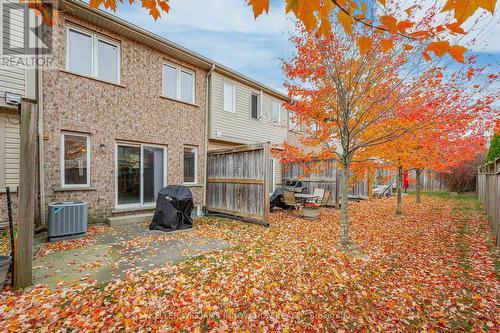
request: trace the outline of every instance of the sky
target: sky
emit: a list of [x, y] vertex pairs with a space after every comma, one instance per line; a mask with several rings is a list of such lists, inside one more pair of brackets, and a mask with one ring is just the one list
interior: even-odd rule
[[292, 22], [285, 14], [285, 0], [271, 0], [269, 15], [263, 15], [255, 20], [252, 10], [243, 0], [171, 0], [171, 10], [169, 14], [162, 13], [162, 17], [155, 22], [152, 17], [148, 16], [148, 12], [137, 5], [128, 6], [127, 1], [119, 6], [115, 15], [135, 24], [176, 43], [246, 75], [275, 89], [285, 92], [283, 85], [283, 75], [281, 69], [281, 59], [290, 57], [293, 51], [293, 46], [289, 41], [289, 29], [293, 26]]
[[[156, 21], [137, 2], [133, 5], [128, 5], [127, 1], [119, 5], [115, 14], [124, 19], [187, 48], [199, 53], [263, 83], [275, 89], [285, 92], [283, 85], [283, 74], [281, 70], [281, 59], [291, 57], [294, 50], [289, 38], [293, 23], [290, 15], [285, 15], [285, 0], [270, 0], [270, 10], [268, 15], [264, 14], [255, 20], [250, 6], [243, 0], [170, 0], [171, 10], [169, 14], [163, 13], [161, 18]], [[486, 32], [479, 42], [473, 46], [468, 55], [477, 54], [479, 64], [497, 63], [497, 72], [500, 59], [500, 6], [497, 4], [497, 10], [494, 17], [488, 14], [482, 17], [478, 15], [470, 19], [470, 23], [478, 18], [482, 21]]]

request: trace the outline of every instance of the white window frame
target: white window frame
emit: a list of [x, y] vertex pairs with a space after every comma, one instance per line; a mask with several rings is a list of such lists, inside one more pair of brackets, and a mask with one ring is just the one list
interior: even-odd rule
[[[259, 120], [262, 118], [263, 100], [263, 92], [261, 91], [257, 92], [253, 91], [251, 92], [250, 105], [250, 117], [255, 120]], [[255, 95], [256, 95], [258, 99], [257, 102], [257, 118], [254, 118], [252, 115], [252, 96]]]
[[[273, 99], [271, 105], [271, 119], [274, 124], [280, 126], [281, 124], [281, 106], [282, 102], [276, 99]], [[278, 119], [277, 122], [274, 118], [274, 104], [277, 103], [278, 105]]]
[[[73, 25], [66, 25], [66, 62], [65, 67], [67, 71], [80, 75], [85, 76], [87, 75], [76, 72], [73, 72], [69, 67], [69, 51], [70, 47], [69, 42], [69, 34], [70, 30], [89, 36], [92, 40], [92, 46], [91, 73], [90, 77], [102, 81], [116, 84], [120, 84], [121, 80], [121, 48], [120, 43], [105, 37], [89, 30], [80, 28]], [[117, 49], [117, 82], [100, 79], [98, 76], [98, 46], [100, 40], [111, 45], [115, 46]]]
[[[161, 95], [166, 98], [171, 99], [185, 103], [191, 104], [195, 104], [196, 98], [196, 75], [195, 71], [178, 65], [170, 62], [164, 62], [162, 66], [162, 90]], [[164, 65], [176, 69], [176, 96], [174, 97], [165, 96], [165, 84], [164, 69]], [[181, 72], [184, 72], [188, 74], [191, 74], [193, 79], [192, 84], [192, 101], [185, 101], [181, 100]]]
[[[226, 112], [232, 113], [236, 113], [236, 85], [233, 83], [229, 81], [225, 80], [223, 80], [223, 110]], [[225, 89], [226, 85], [231, 86], [232, 88], [232, 94], [233, 98], [232, 103], [232, 110], [228, 110], [226, 109], [225, 100]]]
[[[164, 153], [163, 160], [164, 158], [163, 183], [163, 187], [166, 187], [168, 183], [167, 177], [168, 175], [168, 147], [163, 145], [152, 144], [132, 143], [121, 141], [117, 141], [115, 144], [115, 175], [114, 179], [115, 183], [115, 208], [118, 210], [122, 210], [132, 208], [154, 208], [156, 205], [156, 203], [150, 203], [144, 204], [144, 196], [143, 189], [144, 181], [143, 160], [144, 162], [143, 153], [143, 147], [147, 147], [162, 148]], [[118, 146], [136, 147], [140, 148], [140, 191], [140, 202], [133, 204], [119, 204], [118, 201]]]
[[[197, 185], [198, 183], [198, 147], [195, 146], [185, 145], [183, 147], [182, 163], [183, 181], [184, 186], [185, 185]], [[195, 157], [194, 162], [195, 160], [194, 173], [194, 182], [185, 182], [184, 179], [184, 149], [186, 148], [190, 148], [194, 149]]]
[[[90, 154], [91, 146], [90, 134], [68, 132], [61, 132], [60, 144], [61, 144], [60, 154], [61, 178], [61, 188], [86, 188], [90, 187], [90, 183], [91, 179], [90, 175], [91, 171], [91, 152]], [[86, 165], [87, 169], [87, 178], [85, 184], [66, 184], [65, 181], [65, 136], [67, 135], [81, 137], [85, 137], [86, 139], [87, 150], [86, 155], [87, 161]]]

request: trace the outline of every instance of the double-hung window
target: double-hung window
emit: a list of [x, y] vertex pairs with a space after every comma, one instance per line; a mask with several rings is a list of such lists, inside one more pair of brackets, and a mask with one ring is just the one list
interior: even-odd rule
[[193, 71], [171, 64], [163, 64], [163, 96], [172, 99], [178, 100], [189, 103], [194, 104], [195, 98], [195, 75]]
[[189, 147], [185, 146], [184, 149], [184, 159], [183, 163], [184, 173], [184, 184], [197, 184], [197, 151], [196, 147]]
[[78, 28], [68, 27], [66, 32], [67, 40], [66, 46], [67, 50], [66, 68], [71, 72], [99, 79], [107, 82], [120, 83], [120, 44], [91, 32]]
[[280, 125], [281, 117], [281, 104], [279, 101], [275, 100], [273, 100], [272, 105], [272, 120], [274, 124], [279, 125]]
[[224, 111], [235, 113], [236, 92], [236, 88], [234, 84], [225, 81], [224, 84], [224, 90], [223, 107]]
[[260, 119], [261, 115], [262, 103], [262, 92], [260, 93], [252, 93], [251, 96], [251, 117], [255, 119]]
[[90, 136], [83, 134], [63, 133], [61, 136], [61, 178], [63, 187], [85, 187], [90, 186]]

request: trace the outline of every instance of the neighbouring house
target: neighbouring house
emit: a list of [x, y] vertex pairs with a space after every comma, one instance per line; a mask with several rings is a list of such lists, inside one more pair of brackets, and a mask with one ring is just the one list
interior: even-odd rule
[[[0, 225], [7, 221], [7, 209], [5, 196], [6, 188], [9, 187], [12, 193], [13, 215], [17, 214], [17, 192], [19, 184], [20, 149], [20, 114], [19, 107], [23, 98], [34, 100], [38, 99], [38, 86], [37, 82], [38, 68], [29, 65], [29, 61], [38, 55], [30, 53], [28, 49], [28, 26], [33, 31], [39, 31], [35, 28], [38, 23], [37, 17], [28, 11], [26, 4], [22, 4], [17, 0], [2, 0], [0, 4], [0, 137]], [[37, 36], [32, 36], [32, 41]]]
[[[216, 65], [209, 79], [210, 92], [209, 99], [208, 146], [209, 150], [247, 144], [269, 142], [276, 149], [282, 149], [282, 144], [287, 140], [288, 132], [288, 112], [282, 105], [290, 100], [287, 95], [231, 70], [221, 65]], [[282, 167], [278, 157], [274, 155], [270, 160], [269, 166], [270, 192], [274, 192], [275, 188], [282, 183]]]

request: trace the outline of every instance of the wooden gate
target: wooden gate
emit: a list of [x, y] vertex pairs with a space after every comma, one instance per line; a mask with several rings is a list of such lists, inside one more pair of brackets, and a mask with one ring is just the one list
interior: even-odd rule
[[213, 213], [220, 213], [267, 223], [269, 214], [270, 197], [269, 193], [270, 189], [269, 178], [270, 158], [269, 143], [245, 145], [209, 151], [207, 161], [207, 175], [206, 210]]

